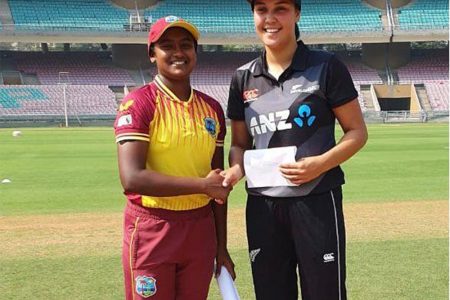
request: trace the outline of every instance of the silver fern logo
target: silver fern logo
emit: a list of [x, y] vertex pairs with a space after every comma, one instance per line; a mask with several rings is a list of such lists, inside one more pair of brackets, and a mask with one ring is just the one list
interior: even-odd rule
[[334, 253], [326, 253], [328, 254], [324, 254], [323, 257], [324, 263], [332, 262], [335, 261]]
[[249, 254], [251, 262], [254, 262], [256, 258], [257, 254], [258, 255], [261, 250], [260, 248], [252, 250], [251, 250]]

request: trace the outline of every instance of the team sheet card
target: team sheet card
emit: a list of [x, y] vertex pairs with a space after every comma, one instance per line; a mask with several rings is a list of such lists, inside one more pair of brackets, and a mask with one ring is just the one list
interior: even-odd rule
[[264, 149], [248, 150], [244, 152], [244, 165], [248, 187], [250, 188], [284, 186], [297, 186], [284, 178], [279, 170], [280, 163], [290, 163], [295, 162], [295, 155], [297, 150], [297, 146], [289, 146], [287, 147], [281, 147]]

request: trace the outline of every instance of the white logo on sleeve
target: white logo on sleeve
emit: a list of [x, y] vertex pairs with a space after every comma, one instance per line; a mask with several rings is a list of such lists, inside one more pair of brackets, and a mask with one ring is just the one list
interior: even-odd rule
[[251, 262], [255, 262], [256, 257], [261, 250], [260, 248], [252, 250], [251, 250], [249, 254]]
[[326, 253], [328, 254], [324, 254], [323, 257], [324, 263], [332, 262], [335, 261], [334, 253]]
[[117, 126], [119, 127], [129, 125], [133, 124], [132, 123], [132, 117], [129, 113], [128, 115], [124, 115], [119, 118], [118, 121]]

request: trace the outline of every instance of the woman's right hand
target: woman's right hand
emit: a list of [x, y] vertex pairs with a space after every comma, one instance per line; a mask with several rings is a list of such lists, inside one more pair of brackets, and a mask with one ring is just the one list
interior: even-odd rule
[[205, 193], [219, 204], [224, 204], [227, 200], [229, 194], [233, 187], [231, 186], [223, 186], [224, 177], [221, 174], [222, 170], [216, 169], [211, 171], [205, 178]]
[[239, 181], [244, 175], [240, 165], [237, 164], [230, 168], [221, 172], [221, 174], [223, 177], [223, 181], [222, 183], [223, 187], [232, 187], [238, 183]]

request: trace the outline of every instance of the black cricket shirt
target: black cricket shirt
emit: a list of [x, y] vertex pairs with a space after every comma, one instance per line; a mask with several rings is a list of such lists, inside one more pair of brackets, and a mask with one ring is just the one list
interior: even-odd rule
[[[259, 57], [236, 70], [231, 80], [227, 110], [227, 116], [232, 120], [245, 120], [248, 130], [254, 141], [254, 149], [261, 149], [297, 145], [296, 160], [305, 157], [319, 155], [327, 151], [336, 145], [334, 130], [336, 118], [332, 109], [351, 101], [358, 96], [351, 77], [346, 67], [334, 54], [324, 51], [308, 49], [303, 42], [299, 41], [291, 64], [280, 76], [278, 80], [268, 73], [268, 69], [265, 58], [265, 51]], [[325, 192], [344, 184], [344, 174], [339, 166], [328, 171], [310, 182], [294, 187], [279, 187], [247, 188], [248, 193], [254, 195], [277, 197], [293, 197]]]

